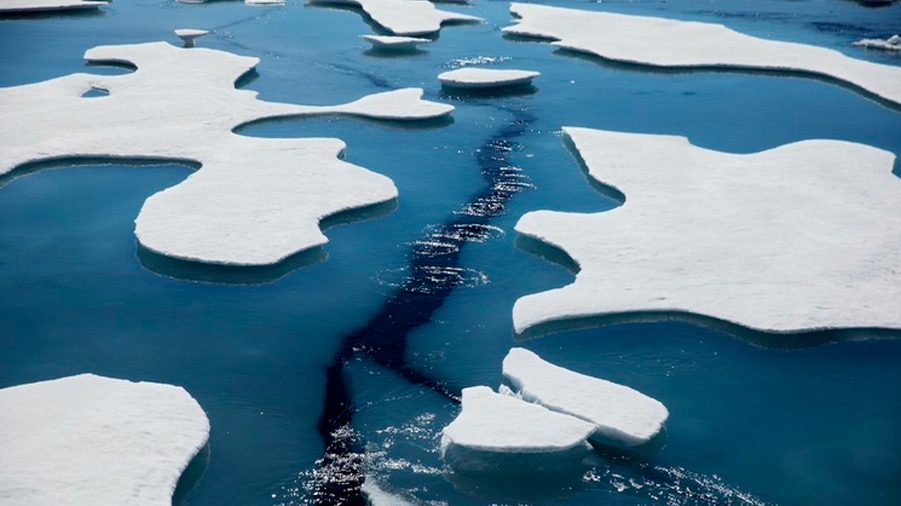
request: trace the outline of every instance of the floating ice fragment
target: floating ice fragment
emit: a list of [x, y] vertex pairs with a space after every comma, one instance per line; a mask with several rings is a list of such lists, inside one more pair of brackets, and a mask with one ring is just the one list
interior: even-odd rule
[[416, 49], [417, 45], [433, 42], [429, 39], [413, 37], [393, 36], [364, 35], [360, 37], [371, 43], [374, 50], [375, 49], [401, 51], [408, 51]]
[[471, 23], [484, 21], [481, 18], [437, 9], [431, 2], [423, 0], [309, 0], [309, 4], [320, 5], [347, 5], [360, 8], [367, 14], [379, 25], [394, 35], [413, 36], [420, 36], [433, 34], [439, 32], [443, 23], [458, 22]]
[[183, 47], [187, 48], [194, 47], [196, 39], [206, 35], [210, 32], [206, 30], [196, 29], [176, 29], [175, 33], [183, 42]]
[[570, 415], [591, 423], [594, 429], [590, 439], [596, 443], [623, 448], [638, 446], [648, 442], [662, 430], [669, 414], [666, 408], [662, 403], [631, 388], [608, 381], [581, 374], [546, 362], [532, 352], [521, 348], [512, 348], [503, 361], [503, 375], [512, 392], [523, 400], [539, 404], [553, 411]]
[[171, 504], [173, 492], [182, 473], [207, 442], [209, 434], [209, 422], [202, 408], [183, 388], [159, 383], [134, 382], [84, 374], [76, 376], [0, 389], [0, 500], [5, 506], [82, 505], [165, 506]]
[[[453, 106], [421, 100], [422, 89], [403, 89], [367, 96], [350, 103], [333, 106], [308, 106], [259, 101], [256, 92], [236, 89], [234, 82], [257, 65], [258, 59], [205, 48], [185, 49], [161, 43], [98, 47], [88, 50], [85, 57], [91, 62], [123, 62], [136, 65], [135, 73], [114, 76], [75, 74], [30, 85], [0, 88], [0, 106], [5, 118], [0, 124], [0, 175], [29, 163], [60, 159], [98, 158], [125, 159], [133, 158], [188, 161], [202, 167], [182, 183], [148, 198], [136, 221], [136, 235], [142, 246], [153, 252], [182, 260], [231, 265], [269, 265], [328, 242], [319, 229], [319, 221], [331, 215], [391, 201], [398, 195], [392, 180], [336, 158], [345, 146], [339, 139], [266, 139], [245, 137], [232, 132], [241, 125], [268, 118], [326, 114], [346, 114], [391, 120], [431, 119], [449, 114]], [[101, 100], [83, 100], [82, 95], [93, 88], [110, 92]]]
[[0, 0], [0, 14], [24, 14], [48, 12], [61, 11], [69, 11], [91, 9], [96, 9], [102, 6], [106, 6], [108, 2], [102, 1], [74, 0]]
[[514, 227], [519, 233], [565, 251], [580, 268], [573, 285], [519, 298], [512, 311], [516, 332], [542, 333], [563, 322], [581, 326], [600, 316], [642, 314], [648, 312], [685, 312], [700, 314], [767, 332], [793, 332], [852, 327], [901, 329], [901, 266], [901, 182], [892, 172], [896, 156], [887, 151], [851, 142], [823, 140], [803, 141], [752, 154], [730, 154], [692, 146], [685, 137], [625, 133], [568, 127], [563, 128], [584, 162], [591, 178], [620, 191], [626, 197], [623, 206], [607, 212], [589, 214], [542, 211], [527, 213]]
[[851, 58], [833, 50], [802, 44], [767, 40], [746, 35], [717, 24], [601, 12], [594, 12], [533, 4], [513, 3], [510, 11], [520, 18], [515, 25], [502, 29], [506, 33], [554, 40], [553, 44], [566, 49], [592, 54], [607, 59], [629, 63], [674, 68], [729, 68], [800, 72], [824, 76], [848, 83], [896, 104], [901, 104], [901, 67], [880, 64]]
[[285, 5], [285, 0], [244, 0], [244, 3], [247, 5], [259, 6], [274, 5], [274, 6]]
[[467, 67], [442, 73], [437, 76], [443, 86], [457, 88], [484, 89], [524, 85], [531, 83], [532, 79], [541, 74], [535, 71], [491, 69]]
[[444, 460], [454, 471], [466, 474], [514, 475], [555, 473], [573, 469], [591, 449], [585, 440], [595, 431], [592, 424], [567, 415], [556, 413], [536, 404], [532, 404], [510, 396], [495, 393], [488, 386], [466, 388], [462, 392], [462, 410], [458, 417], [442, 430], [441, 453]]
[[901, 35], [896, 34], [886, 40], [878, 39], [863, 39], [852, 43], [852, 45], [862, 47], [869, 49], [877, 49], [893, 51], [901, 51]]

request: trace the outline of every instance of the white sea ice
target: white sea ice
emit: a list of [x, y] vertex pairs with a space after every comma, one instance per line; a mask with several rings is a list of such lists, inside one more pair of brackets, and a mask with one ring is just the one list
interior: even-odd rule
[[173, 32], [183, 41], [185, 47], [194, 47], [196, 39], [203, 36], [209, 34], [209, 30], [195, 29], [177, 29]]
[[74, 0], [0, 0], [0, 14], [19, 14], [48, 12], [93, 9], [96, 9], [102, 6], [106, 6], [108, 2], [102, 1]]
[[521, 298], [514, 304], [513, 321], [517, 333], [543, 324], [601, 316], [653, 311], [698, 313], [762, 331], [789, 332], [852, 327], [901, 328], [901, 264], [901, 181], [892, 173], [895, 157], [891, 152], [851, 142], [820, 140], [797, 142], [754, 154], [730, 154], [692, 146], [685, 137], [625, 133], [568, 127], [563, 129], [583, 159], [590, 177], [625, 194], [625, 204], [611, 211], [589, 214], [546, 211], [529, 212], [514, 227], [522, 234], [565, 251], [581, 267], [574, 284]]
[[[137, 72], [123, 75], [75, 74], [29, 85], [0, 88], [0, 139], [0, 175], [32, 162], [86, 158], [186, 160], [201, 164], [202, 168], [181, 183], [148, 198], [136, 219], [137, 240], [150, 251], [179, 259], [229, 265], [271, 265], [295, 253], [327, 243], [318, 226], [321, 219], [340, 212], [390, 201], [397, 196], [397, 189], [388, 178], [336, 158], [345, 146], [339, 139], [265, 139], [236, 135], [232, 130], [245, 123], [268, 118], [325, 114], [345, 114], [392, 120], [426, 119], [447, 115], [454, 107], [421, 100], [422, 90], [409, 88], [366, 96], [351, 103], [334, 106], [307, 106], [259, 101], [256, 92], [236, 89], [234, 82], [257, 65], [258, 59], [204, 48], [184, 49], [163, 42], [132, 45], [100, 46], [85, 52], [90, 62], [125, 62], [137, 65]], [[87, 100], [81, 95], [93, 88], [108, 91], [110, 95]]]
[[182, 473], [207, 442], [210, 428], [206, 413], [182, 387], [156, 383], [134, 382], [83, 374], [76, 376], [0, 389], [0, 502], [5, 506], [113, 505], [122, 506], [171, 506], [173, 492]]
[[531, 83], [532, 79], [540, 75], [540, 72], [511, 69], [493, 69], [473, 67], [465, 67], [439, 74], [438, 78], [442, 85], [447, 87], [473, 89], [488, 89], [521, 85]]
[[424, 0], [309, 0], [309, 4], [320, 5], [347, 5], [361, 8], [376, 23], [394, 35], [407, 36], [421, 36], [434, 34], [440, 31], [442, 25], [449, 22], [466, 23], [482, 22], [483, 18], [437, 9], [431, 2]]
[[281, 5], [285, 5], [285, 0], [244, 0], [245, 5], [265, 6], [268, 5], [274, 5], [276, 6]]
[[538, 474], [560, 472], [574, 467], [591, 449], [586, 440], [594, 431], [594, 425], [571, 416], [553, 412], [539, 405], [526, 402], [515, 397], [495, 393], [488, 386], [465, 388], [462, 393], [462, 412], [442, 431], [441, 448], [442, 459], [455, 471], [466, 474], [509, 475]]
[[648, 442], [662, 430], [669, 415], [668, 411], [662, 403], [629, 387], [594, 377], [583, 375], [547, 362], [534, 353], [522, 348], [512, 348], [503, 361], [503, 376], [514, 394], [526, 401], [537, 403], [553, 411], [570, 415], [591, 423], [595, 429], [590, 438], [593, 442], [624, 448], [634, 447]]
[[396, 50], [402, 51], [415, 49], [420, 44], [426, 44], [432, 42], [431, 39], [413, 37], [395, 36], [363, 35], [360, 37], [372, 44], [373, 49]]
[[553, 45], [621, 62], [672, 68], [730, 68], [801, 72], [825, 76], [854, 85], [888, 101], [901, 105], [901, 67], [880, 64], [851, 58], [833, 50], [803, 44], [766, 40], [739, 33], [719, 24], [683, 21], [660, 18], [601, 12], [594, 12], [533, 4], [513, 3], [510, 11], [520, 18], [515, 25], [502, 29], [506, 33], [554, 40]]
[[885, 40], [879, 39], [863, 39], [852, 43], [852, 45], [862, 47], [869, 49], [878, 49], [892, 51], [901, 51], [901, 35], [896, 34]]

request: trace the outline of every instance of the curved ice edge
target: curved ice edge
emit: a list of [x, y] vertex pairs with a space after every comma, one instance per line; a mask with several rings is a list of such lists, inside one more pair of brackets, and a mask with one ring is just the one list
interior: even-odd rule
[[[771, 40], [744, 34], [719, 23], [676, 20], [645, 15], [634, 15], [517, 3], [513, 2], [509, 8], [514, 20], [513, 25], [502, 28], [504, 36], [520, 40], [539, 39], [565, 50], [623, 64], [676, 71], [709, 70], [720, 71], [761, 72], [819, 78], [833, 84], [839, 84], [894, 110], [901, 110], [901, 88], [885, 75], [873, 76], [871, 71], [895, 72], [896, 67], [855, 58], [831, 49], [805, 44]], [[636, 25], [629, 36], [638, 37], [654, 37], [665, 33], [686, 39], [686, 31], [693, 30], [713, 38], [708, 44], [731, 44], [740, 55], [751, 55], [774, 50], [774, 46], [808, 56], [818, 56], [809, 60], [816, 62], [827, 56], [829, 61], [815, 64], [834, 67], [833, 72], [829, 69], [803, 68], [807, 64], [753, 63], [723, 62], [713, 61], [701, 63], [669, 63], [660, 60], [678, 57], [630, 47], [624, 51], [645, 52], [637, 57], [626, 56], [623, 50], [609, 45], [598, 48], [590, 35], [578, 30], [561, 35], [560, 18], [576, 15], [596, 17], [601, 24], [609, 24], [614, 17], [619, 24], [632, 23]], [[717, 59], [723, 56], [702, 55], [701, 58]], [[837, 76], [834, 72], [849, 74], [845, 77]]]
[[806, 348], [830, 343], [893, 339], [901, 339], [901, 330], [888, 328], [875, 327], [811, 328], [788, 331], [756, 329], [723, 319], [682, 310], [643, 310], [569, 317], [539, 322], [525, 329], [514, 331], [514, 340], [523, 342], [556, 333], [625, 324], [657, 323], [670, 321], [686, 323], [713, 330], [764, 348], [786, 350]]

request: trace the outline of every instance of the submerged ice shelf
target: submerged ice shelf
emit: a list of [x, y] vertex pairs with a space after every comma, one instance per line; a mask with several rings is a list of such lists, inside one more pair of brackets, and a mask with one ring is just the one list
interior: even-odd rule
[[565, 251], [580, 268], [573, 285], [519, 298], [512, 311], [516, 333], [539, 332], [549, 324], [608, 315], [648, 312], [688, 312], [717, 318], [762, 331], [789, 332], [852, 327], [901, 328], [901, 317], [896, 302], [901, 295], [901, 181], [892, 173], [895, 157], [892, 153], [856, 143], [822, 140], [803, 141], [752, 154], [729, 154], [693, 146], [683, 137], [625, 133], [568, 127], [563, 129], [581, 156], [590, 177], [626, 196], [623, 206], [610, 211], [592, 214], [545, 211], [529, 212], [514, 227], [521, 234]]
[[719, 24], [682, 21], [661, 18], [571, 9], [532, 4], [512, 3], [511, 12], [519, 18], [516, 24], [502, 29], [508, 34], [552, 40], [559, 47], [625, 63], [672, 68], [728, 68], [808, 73], [827, 77], [853, 85], [894, 104], [901, 105], [901, 67], [879, 64], [852, 58], [833, 50], [809, 45], [767, 40], [739, 33]]
[[[135, 235], [147, 250], [178, 259], [225, 265], [269, 265], [328, 241], [318, 227], [321, 219], [340, 212], [390, 201], [398, 195], [391, 179], [338, 159], [345, 143], [334, 138], [281, 139], [250, 138], [232, 133], [240, 125], [268, 118], [326, 114], [347, 114], [379, 119], [398, 120], [429, 119], [449, 114], [453, 106], [421, 100], [422, 89], [410, 88], [370, 95], [351, 103], [333, 106], [307, 106], [259, 101], [256, 92], [236, 89], [234, 82], [257, 65], [258, 59], [205, 48], [183, 49], [161, 42], [130, 45], [96, 47], [85, 52], [87, 61], [135, 64], [136, 72], [119, 76], [75, 74], [30, 85], [0, 88], [0, 109], [5, 113], [0, 128], [0, 175], [32, 163], [58, 160], [62, 163], [80, 159], [151, 159], [185, 161], [202, 167], [180, 184], [149, 197], [136, 220]], [[87, 99], [81, 96], [91, 89], [106, 90], [109, 96]]]
[[190, 462], [207, 443], [210, 428], [208, 419], [202, 408], [183, 388], [159, 383], [134, 382], [84, 374], [76, 376], [0, 389], [0, 502], [7, 506], [67, 505], [169, 506], [179, 478]]

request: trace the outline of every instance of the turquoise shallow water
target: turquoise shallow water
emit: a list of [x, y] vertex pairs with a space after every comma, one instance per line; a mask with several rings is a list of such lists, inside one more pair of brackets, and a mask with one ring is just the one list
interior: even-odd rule
[[[661, 400], [672, 411], [664, 448], [649, 463], [599, 455], [586, 473], [571, 481], [533, 486], [448, 479], [435, 452], [439, 429], [455, 416], [458, 406], [424, 386], [413, 384], [358, 353], [344, 369], [356, 412], [352, 421], [368, 454], [370, 479], [407, 498], [451, 504], [895, 504], [900, 500], [898, 452], [901, 448], [901, 342], [897, 339], [854, 341], [788, 349], [765, 348], [699, 324], [677, 321], [630, 323], [560, 333], [523, 344], [513, 341], [510, 311], [517, 297], [571, 282], [570, 272], [518, 247], [511, 227], [523, 213], [537, 209], [600, 211], [616, 205], [590, 187], [560, 139], [562, 125], [685, 135], [698, 145], [730, 152], [752, 152], [811, 137], [863, 142], [901, 155], [901, 114], [834, 84], [802, 78], [728, 73], [660, 73], [577, 57], [541, 43], [504, 40], [498, 29], [510, 23], [507, 3], [478, 1], [472, 6], [442, 6], [487, 18], [483, 25], [449, 27], [423, 51], [397, 59], [371, 54], [359, 35], [372, 32], [356, 12], [289, 3], [285, 8], [252, 8], [235, 1], [198, 5], [146, 0], [111, 4], [99, 15], [0, 19], [0, 85], [11, 86], [85, 70], [82, 52], [96, 45], [176, 39], [171, 30], [188, 26], [214, 30], [199, 45], [262, 58], [256, 79], [246, 85], [267, 100], [317, 104], [344, 102], [368, 93], [408, 86], [424, 87], [426, 98], [455, 104], [454, 123], [407, 128], [341, 117], [256, 124], [241, 131], [245, 135], [284, 137], [335, 135], [347, 142], [346, 160], [392, 177], [400, 192], [397, 209], [381, 218], [329, 228], [328, 260], [292, 271], [273, 283], [242, 286], [188, 282], [148, 272], [137, 258], [132, 225], [144, 198], [185, 178], [192, 169], [176, 165], [132, 166], [93, 165], [46, 170], [3, 182], [0, 201], [0, 387], [85, 372], [184, 385], [209, 414], [212, 426], [208, 465], [182, 503], [193, 505], [311, 505], [310, 479], [324, 450], [317, 426], [325, 400], [326, 371], [344, 336], [364, 325], [411, 273], [406, 256], [415, 242], [450, 219], [484, 185], [477, 153], [516, 118], [533, 119], [513, 140], [508, 159], [522, 170], [532, 188], [514, 195], [495, 219], [489, 241], [468, 243], [459, 257], [466, 279], [409, 338], [406, 357], [409, 367], [454, 389], [500, 382], [500, 362], [510, 346], [522, 344], [555, 363], [632, 386]], [[859, 57], [898, 65], [899, 57], [850, 48], [850, 41], [897, 32], [901, 5], [875, 9], [844, 1], [566, 2], [559, 5], [721, 22], [749, 33], [831, 47]], [[507, 96], [461, 96], [440, 91], [435, 75], [466, 61], [542, 71], [532, 93]]]

